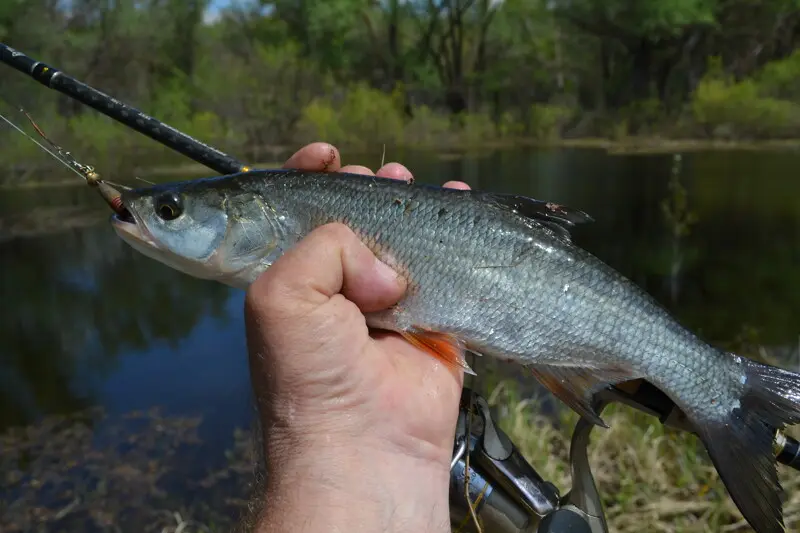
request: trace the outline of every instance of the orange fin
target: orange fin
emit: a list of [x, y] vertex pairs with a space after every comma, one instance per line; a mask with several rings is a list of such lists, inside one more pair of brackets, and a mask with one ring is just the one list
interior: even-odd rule
[[558, 398], [590, 422], [602, 427], [608, 427], [592, 405], [594, 394], [608, 386], [635, 378], [632, 373], [623, 369], [611, 368], [604, 368], [598, 369], [537, 364], [528, 366], [534, 376]]
[[476, 375], [465, 360], [466, 345], [454, 335], [413, 328], [402, 332], [403, 337], [415, 346], [429, 353], [445, 363], [449, 365], [463, 369], [465, 373]]

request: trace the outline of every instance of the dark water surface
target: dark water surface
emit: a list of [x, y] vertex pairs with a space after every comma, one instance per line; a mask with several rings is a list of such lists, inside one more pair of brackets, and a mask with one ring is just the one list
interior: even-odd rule
[[[190, 278], [133, 252], [116, 237], [106, 220], [104, 207], [92, 191], [79, 187], [0, 191], [0, 317], [0, 429], [33, 423], [49, 413], [66, 413], [99, 404], [113, 414], [160, 405], [167, 414], [203, 416], [202, 436], [223, 446], [235, 427], [247, 425], [252, 416], [242, 317], [243, 292]], [[798, 344], [800, 304], [800, 153], [715, 152], [685, 154], [677, 167], [672, 155], [616, 156], [593, 150], [558, 149], [496, 152], [468, 158], [445, 158], [410, 152], [402, 158], [421, 181], [437, 183], [460, 178], [475, 188], [529, 195], [583, 209], [597, 220], [574, 231], [574, 240], [634, 280], [674, 312], [679, 319], [712, 342], [731, 343], [744, 331], [756, 332], [759, 343], [789, 352]], [[695, 221], [685, 236], [676, 237], [662, 210], [661, 202], [674, 197], [668, 186], [673, 169], [677, 170]], [[13, 233], [33, 234], [44, 231], [46, 235], [13, 237]], [[345, 162], [372, 162], [375, 156]]]

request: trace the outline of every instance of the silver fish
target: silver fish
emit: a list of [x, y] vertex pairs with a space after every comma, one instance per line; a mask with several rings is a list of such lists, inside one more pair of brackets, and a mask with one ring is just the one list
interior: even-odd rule
[[144, 254], [193, 276], [245, 288], [286, 251], [316, 227], [332, 222], [345, 223], [383, 261], [407, 278], [410, 289], [396, 307], [366, 316], [369, 326], [395, 331], [448, 362], [465, 366], [463, 355], [468, 350], [525, 365], [552, 392], [581, 415], [599, 425], [606, 426], [591, 404], [592, 393], [610, 385], [642, 377], [668, 395], [692, 422], [735, 503], [758, 533], [784, 531], [779, 485], [772, 448], [775, 430], [800, 421], [800, 375], [714, 348], [683, 327], [639, 287], [570, 240], [569, 227], [592, 219], [581, 211], [524, 197], [447, 189], [366, 176], [280, 170], [255, 172], [128, 190], [121, 195], [126, 214], [114, 216], [113, 225], [119, 236]]

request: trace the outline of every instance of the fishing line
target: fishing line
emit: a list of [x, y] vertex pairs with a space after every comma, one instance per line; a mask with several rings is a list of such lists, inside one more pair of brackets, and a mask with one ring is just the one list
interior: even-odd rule
[[61, 157], [53, 152], [23, 130], [0, 112], [0, 119], [1, 119], [13, 128], [38, 146], [58, 161], [82, 178], [82, 179], [87, 180], [86, 176], [81, 173]]
[[100, 195], [112, 209], [116, 213], [121, 216], [129, 216], [123, 204], [120, 191], [130, 189], [129, 187], [102, 180], [93, 167], [79, 163], [70, 153], [49, 139], [44, 132], [24, 109], [18, 108], [26, 116], [39, 135], [57, 151], [58, 155], [40, 143], [0, 112], [0, 118], [14, 129], [33, 142], [43, 150], [72, 171], [80, 176], [91, 187], [97, 188]]

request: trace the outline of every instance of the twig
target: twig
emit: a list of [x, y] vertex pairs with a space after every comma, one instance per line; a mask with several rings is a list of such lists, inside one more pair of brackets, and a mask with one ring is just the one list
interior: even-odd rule
[[58, 521], [70, 513], [79, 505], [80, 501], [79, 497], [75, 497], [72, 501], [56, 513], [54, 517], [54, 520]]

